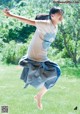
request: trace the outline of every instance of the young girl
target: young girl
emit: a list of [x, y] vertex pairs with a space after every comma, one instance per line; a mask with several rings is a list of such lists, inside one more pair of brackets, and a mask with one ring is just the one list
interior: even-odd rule
[[37, 102], [37, 105], [39, 109], [42, 109], [42, 105], [41, 100], [44, 94], [55, 84], [58, 79], [60, 75], [60, 70], [59, 66], [55, 63], [54, 63], [48, 59], [47, 55], [47, 51], [51, 44], [55, 39], [55, 38], [57, 31], [57, 25], [62, 21], [63, 15], [63, 10], [61, 8], [57, 7], [54, 7], [50, 9], [49, 15], [46, 15], [36, 16], [35, 20], [32, 20], [25, 18], [24, 17], [12, 14], [8, 9], [5, 9], [4, 12], [6, 15], [6, 16], [15, 18], [20, 20], [21, 21], [26, 23], [27, 24], [32, 25], [36, 27], [36, 30], [34, 35], [32, 39], [26, 55], [23, 57], [22, 58], [19, 63], [24, 67], [23, 70], [21, 77], [21, 78], [25, 83], [25, 87], [28, 87], [26, 86], [31, 85], [35, 87], [35, 88], [39, 88], [41, 89], [34, 98]]

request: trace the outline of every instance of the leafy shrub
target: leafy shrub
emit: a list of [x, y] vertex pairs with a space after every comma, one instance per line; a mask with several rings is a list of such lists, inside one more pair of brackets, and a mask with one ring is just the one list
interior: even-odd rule
[[62, 51], [62, 53], [61, 57], [64, 58], [70, 58], [70, 57], [65, 47]]
[[12, 40], [15, 40], [17, 42], [26, 42], [26, 39], [28, 39], [30, 34], [35, 31], [35, 27], [34, 26], [26, 25], [27, 26], [18, 27], [10, 28], [9, 30], [7, 40], [6, 38], [7, 42], [8, 42]]
[[16, 41], [12, 41], [9, 43], [5, 43], [5, 45], [2, 51], [2, 61], [4, 61], [4, 62], [9, 64], [10, 63], [14, 64], [18, 64], [19, 59], [26, 53], [27, 46], [25, 42], [25, 44], [21, 44], [20, 42], [20, 44], [15, 42]]
[[2, 39], [0, 39], [0, 53], [1, 53], [3, 46], [4, 48], [4, 43]]

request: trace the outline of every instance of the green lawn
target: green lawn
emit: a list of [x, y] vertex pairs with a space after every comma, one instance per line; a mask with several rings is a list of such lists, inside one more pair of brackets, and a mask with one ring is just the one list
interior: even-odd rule
[[[44, 107], [44, 109], [42, 110], [38, 110], [35, 102], [33, 98], [34, 98], [34, 95], [39, 91], [32, 87], [31, 86], [26, 89], [23, 88], [24, 84], [24, 82], [19, 79], [21, 74], [22, 68], [17, 67], [19, 66], [12, 65], [6, 66], [8, 65], [0, 65], [0, 109], [1, 107], [2, 106], [7, 105], [9, 109], [9, 114], [80, 114], [80, 77], [79, 79], [80, 73], [80, 68], [76, 69], [77, 68], [67, 68], [63, 67], [62, 70], [62, 75], [54, 87], [48, 91], [48, 92], [44, 97], [42, 102]], [[79, 108], [76, 110], [73, 109], [77, 106]], [[2, 114], [1, 112], [0, 110], [0, 114]]]

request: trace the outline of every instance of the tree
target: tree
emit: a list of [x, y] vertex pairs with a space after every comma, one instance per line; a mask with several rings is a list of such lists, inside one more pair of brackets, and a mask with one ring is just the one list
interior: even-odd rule
[[[78, 50], [78, 46], [80, 45], [78, 45], [80, 38], [80, 31], [79, 33], [80, 29], [80, 14], [79, 16], [80, 12], [80, 7], [79, 7], [78, 8], [76, 3], [73, 7], [73, 5], [69, 6], [71, 8], [69, 8], [71, 12], [68, 13], [68, 15], [65, 15], [66, 20], [64, 26], [62, 23], [60, 29], [63, 35], [64, 43], [64, 45], [66, 49], [68, 54], [72, 59], [75, 65], [76, 66], [77, 66], [77, 62], [78, 60], [77, 56], [79, 52]], [[79, 4], [78, 7], [79, 6], [80, 6]], [[80, 57], [80, 54], [79, 55]]]

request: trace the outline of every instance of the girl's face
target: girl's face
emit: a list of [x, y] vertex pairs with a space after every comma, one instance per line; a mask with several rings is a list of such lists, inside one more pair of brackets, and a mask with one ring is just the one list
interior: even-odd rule
[[56, 14], [51, 14], [51, 20], [57, 24], [61, 22], [63, 18], [63, 17], [61, 13], [54, 13]]

